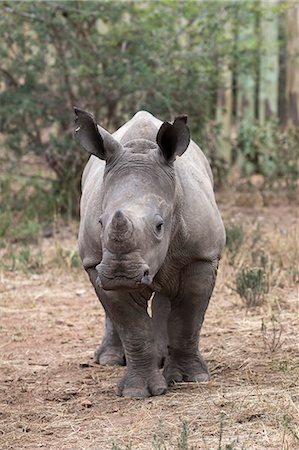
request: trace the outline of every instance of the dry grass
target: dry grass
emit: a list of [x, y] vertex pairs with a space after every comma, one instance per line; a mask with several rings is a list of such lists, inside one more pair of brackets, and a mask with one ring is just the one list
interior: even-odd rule
[[[164, 397], [134, 400], [115, 397], [115, 385], [123, 369], [96, 366], [92, 360], [93, 351], [103, 332], [103, 314], [87, 278], [81, 269], [64, 269], [59, 258], [55, 267], [56, 244], [71, 251], [76, 248], [75, 237], [62, 230], [60, 236], [45, 240], [40, 243], [43, 253], [43, 267], [41, 273], [2, 270], [0, 274], [1, 320], [0, 449], [7, 449], [126, 449], [267, 449], [299, 449], [299, 410], [298, 301], [297, 279], [298, 259], [298, 223], [292, 207], [250, 209], [237, 207], [230, 202], [222, 202], [224, 215], [228, 219], [232, 217], [245, 227], [245, 240], [233, 266], [229, 265], [226, 254], [221, 262], [217, 284], [206, 318], [201, 339], [201, 346], [212, 373], [211, 382], [203, 384], [179, 384], [169, 390]], [[269, 259], [270, 289], [262, 305], [252, 309], [246, 307], [235, 291], [235, 276], [242, 264], [248, 263], [258, 221], [261, 229], [256, 245], [262, 247]], [[273, 333], [277, 342], [273, 349]], [[187, 426], [187, 445], [184, 441]]]

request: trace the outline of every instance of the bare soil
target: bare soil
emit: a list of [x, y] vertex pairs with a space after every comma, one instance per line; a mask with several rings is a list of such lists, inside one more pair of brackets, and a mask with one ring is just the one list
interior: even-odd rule
[[[170, 388], [165, 396], [139, 400], [116, 397], [115, 386], [124, 369], [99, 366], [93, 362], [93, 353], [103, 333], [103, 311], [83, 270], [74, 268], [45, 266], [41, 273], [4, 270], [0, 271], [1, 320], [0, 335], [1, 377], [0, 394], [0, 449], [7, 449], [137, 449], [294, 449], [299, 448], [299, 413], [298, 288], [289, 272], [297, 267], [298, 224], [295, 206], [238, 206], [223, 195], [220, 201], [226, 222], [233, 218], [246, 226], [249, 234], [260, 222], [263, 236], [267, 238], [267, 250], [277, 264], [272, 276], [274, 282], [262, 306], [247, 309], [234, 289], [235, 272], [246, 258], [246, 247], [232, 267], [225, 255], [221, 262], [217, 284], [206, 317], [201, 336], [201, 348], [211, 370], [211, 381], [203, 384], [192, 383], [178, 384]], [[40, 241], [45, 260], [55, 249], [57, 238], [63, 248], [76, 249], [76, 232], [67, 230], [52, 238]]]

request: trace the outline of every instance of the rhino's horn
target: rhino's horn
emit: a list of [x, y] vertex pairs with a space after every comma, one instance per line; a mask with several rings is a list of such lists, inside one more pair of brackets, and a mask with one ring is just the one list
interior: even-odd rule
[[121, 210], [117, 210], [114, 214], [114, 215], [111, 222], [109, 233], [109, 237], [114, 240], [122, 240], [128, 238], [129, 234], [130, 236], [132, 232], [132, 225], [131, 223]]

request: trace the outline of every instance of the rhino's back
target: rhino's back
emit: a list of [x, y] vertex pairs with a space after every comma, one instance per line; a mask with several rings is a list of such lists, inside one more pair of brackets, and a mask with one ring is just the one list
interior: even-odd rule
[[191, 141], [189, 148], [181, 157], [176, 160], [175, 165], [177, 178], [180, 182], [181, 192], [181, 212], [187, 227], [189, 238], [189, 251], [196, 255], [200, 259], [211, 260], [219, 258], [222, 252], [225, 241], [225, 235], [223, 223], [216, 203], [213, 188], [213, 180], [211, 170], [207, 160], [197, 145]]

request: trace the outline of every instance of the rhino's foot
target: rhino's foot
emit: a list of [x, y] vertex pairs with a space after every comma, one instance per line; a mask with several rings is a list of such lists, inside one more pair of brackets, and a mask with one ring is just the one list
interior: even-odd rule
[[133, 398], [145, 398], [151, 396], [155, 396], [162, 395], [166, 392], [167, 388], [167, 384], [163, 376], [158, 369], [154, 369], [150, 374], [143, 376], [130, 370], [126, 371], [123, 377], [118, 384], [117, 393], [118, 396], [121, 396]]
[[124, 352], [122, 347], [117, 346], [105, 345], [101, 344], [96, 350], [94, 354], [94, 361], [99, 364], [102, 365], [108, 365], [113, 366], [118, 365], [123, 366], [126, 364]]
[[210, 376], [208, 368], [204, 360], [199, 353], [192, 356], [168, 357], [166, 361], [165, 366], [163, 373], [164, 376], [168, 385], [178, 382], [205, 382], [209, 380]]

